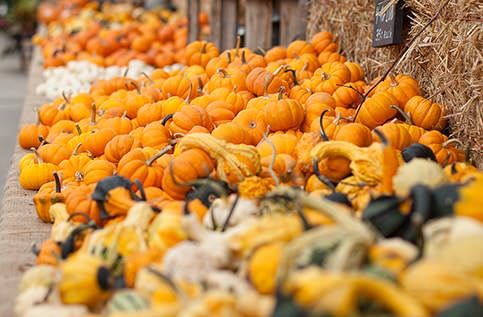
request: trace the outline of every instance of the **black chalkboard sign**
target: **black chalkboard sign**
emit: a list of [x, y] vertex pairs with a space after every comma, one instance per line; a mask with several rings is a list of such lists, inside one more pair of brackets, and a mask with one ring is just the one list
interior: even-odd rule
[[402, 42], [403, 28], [403, 20], [404, 14], [402, 6], [402, 1], [399, 1], [395, 4], [389, 4], [394, 1], [388, 0], [375, 0], [375, 6], [374, 27], [372, 47], [381, 47], [395, 44], [399, 44]]

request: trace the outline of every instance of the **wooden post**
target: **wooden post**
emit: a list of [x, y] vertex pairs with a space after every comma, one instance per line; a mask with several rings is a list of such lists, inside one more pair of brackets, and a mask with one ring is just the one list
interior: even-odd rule
[[199, 22], [200, 4], [200, 0], [187, 0], [188, 17], [189, 21], [188, 36], [188, 41], [189, 43], [195, 41], [199, 39], [200, 29]]
[[235, 46], [238, 26], [238, 0], [213, 0], [211, 5], [212, 9], [210, 20], [212, 33], [211, 40], [213, 42], [222, 50], [233, 48]]
[[281, 0], [280, 7], [280, 14], [281, 18], [280, 27], [280, 35], [281, 43], [279, 44], [286, 46], [297, 37], [305, 38], [306, 25], [307, 21], [307, 0]]
[[249, 48], [254, 50], [260, 48], [267, 49], [271, 47], [272, 35], [272, 19], [273, 5], [272, 1], [266, 0], [246, 0], [246, 16], [245, 20], [246, 34], [246, 46]]

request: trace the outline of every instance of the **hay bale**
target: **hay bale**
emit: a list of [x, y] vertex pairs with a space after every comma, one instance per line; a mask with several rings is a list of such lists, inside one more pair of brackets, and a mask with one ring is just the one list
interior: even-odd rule
[[[479, 0], [451, 0], [439, 17], [413, 44], [393, 72], [409, 74], [418, 80], [426, 97], [430, 97], [434, 100], [444, 105], [449, 123], [451, 136], [459, 139], [465, 144], [471, 146], [471, 157], [479, 166], [483, 168], [483, 119], [482, 90], [483, 82], [481, 78], [482, 70], [483, 10]], [[372, 37], [374, 14], [374, 0], [311, 0], [309, 10], [308, 33], [309, 37], [321, 30], [328, 30], [338, 35], [340, 40], [342, 53], [351, 60], [355, 60], [365, 68], [369, 80], [384, 73], [397, 56], [404, 44], [383, 48], [372, 48]], [[408, 43], [434, 15], [442, 4], [441, 0], [406, 0], [405, 5], [411, 13], [407, 33], [406, 40]]]

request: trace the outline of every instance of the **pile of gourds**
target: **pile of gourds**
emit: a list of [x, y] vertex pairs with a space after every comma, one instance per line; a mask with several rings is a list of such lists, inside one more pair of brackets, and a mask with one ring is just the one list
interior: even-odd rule
[[[161, 67], [182, 61], [183, 53], [187, 43], [187, 19], [167, 10], [148, 11], [128, 4], [110, 4], [106, 3], [100, 8], [97, 2], [92, 2], [83, 7], [79, 5], [74, 6], [77, 13], [71, 16], [53, 21], [41, 19], [44, 23], [48, 23], [46, 36], [36, 35], [32, 41], [41, 47], [44, 60], [44, 67], [55, 67], [62, 66], [73, 60], [88, 61], [94, 64], [105, 67], [112, 66], [127, 66], [131, 60], [140, 60], [150, 65]], [[205, 33], [208, 27], [208, 22], [206, 14], [201, 14], [200, 26]], [[46, 10], [40, 5], [39, 14]]]
[[308, 42], [297, 40], [287, 46], [256, 53], [240, 46], [220, 53], [214, 44], [200, 40], [187, 45], [183, 58], [185, 69], [168, 72], [158, 69], [137, 79], [121, 77], [96, 82], [88, 93], [61, 97], [38, 108], [38, 123], [21, 127], [19, 144], [30, 151], [19, 162], [20, 184], [24, 189], [39, 190], [33, 200], [40, 220], [53, 223], [50, 238], [34, 249], [37, 265], [24, 274], [16, 304], [18, 316], [366, 316], [478, 316], [483, 298], [483, 200], [483, 173], [470, 164], [455, 143], [440, 131], [445, 128], [444, 107], [423, 97], [417, 82], [408, 75], [389, 76], [366, 84], [362, 68], [340, 56], [334, 35], [321, 31]]

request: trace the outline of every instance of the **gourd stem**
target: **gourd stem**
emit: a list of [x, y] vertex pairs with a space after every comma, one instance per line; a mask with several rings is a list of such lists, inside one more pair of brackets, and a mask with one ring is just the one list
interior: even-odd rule
[[410, 114], [406, 112], [398, 106], [396, 105], [390, 105], [389, 108], [391, 108], [397, 111], [402, 115], [404, 119], [407, 124], [411, 125], [413, 124], [411, 118], [410, 119]]
[[264, 55], [266, 55], [267, 51], [266, 53], [266, 50], [260, 47], [257, 47], [258, 52], [259, 51]]
[[328, 187], [333, 191], [331, 192], [335, 192], [335, 187], [334, 185], [326, 176], [322, 175], [318, 166], [318, 160], [314, 158], [312, 162], [314, 173], [319, 181]]
[[394, 75], [390, 74], [389, 76], [391, 83], [391, 87], [397, 87], [399, 84]]
[[151, 266], [148, 266], [147, 269], [149, 272], [162, 279], [163, 281], [167, 283], [169, 287], [173, 289], [182, 299], [184, 302], [187, 298], [187, 297], [185, 293], [176, 285], [170, 277], [159, 271]]
[[319, 125], [320, 123], [319, 131], [321, 136], [323, 140], [324, 141], [329, 141], [329, 138], [325, 131], [323, 124], [323, 118], [325, 114], [330, 110], [326, 109], [322, 112], [322, 113], [319, 119]]
[[127, 76], [129, 71], [129, 67], [126, 67], [125, 72], [124, 70], [123, 77], [126, 78]]
[[55, 192], [57, 193], [61, 193], [62, 184], [58, 173], [59, 172], [55, 171], [53, 173], [55, 185]]
[[64, 110], [67, 104], [64, 102], [60, 104], [57, 108], [57, 110], [61, 111], [65, 111]]
[[127, 115], [127, 110], [124, 110], [121, 116], [122, 119], [125, 119]]
[[43, 138], [43, 137], [42, 135], [38, 135], [38, 139], [40, 143], [39, 147], [43, 145], [48, 144], [47, 140]]
[[174, 114], [174, 113], [170, 114], [169, 114], [164, 117], [161, 121], [161, 123], [164, 127], [168, 121], [173, 118]]
[[330, 75], [324, 72], [323, 73], [322, 71], [321, 76], [323, 79], [324, 80], [328, 80], [330, 77]]
[[76, 181], [78, 182], [82, 182], [84, 180], [84, 176], [82, 172], [78, 171], [76, 171], [74, 175]]
[[280, 65], [273, 73], [274, 76], [277, 76], [282, 70], [285, 71], [288, 67], [288, 65]]
[[294, 85], [298, 85], [298, 83], [296, 75], [296, 71], [294, 69], [288, 68], [284, 70], [286, 71], [284, 72], [291, 72], [293, 77]]
[[238, 85], [237, 87], [236, 83], [233, 87], [232, 92], [236, 94], [238, 89]]
[[307, 70], [309, 64], [310, 63], [306, 62], [305, 63], [301, 69], [300, 71], [302, 72]]
[[203, 94], [203, 83], [200, 76], [198, 76], [197, 79], [198, 86], [197, 89], [198, 94], [201, 95]]
[[385, 80], [395, 66], [399, 63], [402, 58], [412, 46], [413, 44], [421, 35], [440, 15], [442, 11], [448, 4], [451, 0], [446, 0], [440, 7], [438, 10], [428, 23], [422, 27], [420, 31], [404, 46], [404, 48], [400, 50], [399, 54], [395, 60], [377, 82], [373, 84], [369, 90], [364, 94], [364, 97], [357, 108], [354, 118], [354, 122], [355, 121], [359, 113], [361, 107], [367, 97], [381, 82]]
[[[274, 143], [269, 139], [268, 138], [268, 132], [267, 132], [263, 134], [263, 140], [269, 144], [271, 146], [272, 150], [272, 158], [270, 162], [268, 167], [268, 171], [270, 175], [274, 181], [276, 186], [278, 186], [280, 185], [280, 181], [273, 169], [274, 164], [275, 164], [277, 152], [276, 154], [276, 147]], [[266, 130], [269, 130], [269, 126], [268, 129]]]
[[169, 152], [173, 147], [172, 145], [167, 145], [161, 150], [153, 156], [146, 161], [146, 165], [151, 166], [154, 162], [155, 161], [163, 155]]
[[229, 64], [233, 63], [232, 62], [232, 59], [231, 52], [227, 52], [228, 65]]
[[230, 221], [236, 207], [239, 201], [240, 195], [238, 194], [236, 194], [235, 200], [232, 205], [229, 211], [228, 215], [223, 224], [221, 230], [221, 232], [225, 232], [228, 227]]
[[67, 221], [71, 221], [74, 217], [76, 217], [80, 216], [86, 219], [88, 223], [92, 221], [92, 218], [86, 212], [82, 212], [76, 211], [78, 212], [74, 212], [68, 216]]
[[43, 161], [40, 156], [37, 150], [33, 147], [29, 149], [34, 153], [34, 154], [36, 161], [37, 159], [37, 164], [42, 164], [43, 162]]
[[150, 83], [153, 84], [154, 84], [154, 82], [150, 76], [145, 72], [142, 72], [142, 75], [147, 78]]
[[385, 135], [379, 130], [376, 127], [373, 131], [380, 139], [384, 146], [389, 146], [389, 142]]
[[461, 146], [465, 146], [464, 145], [460, 140], [453, 138], [451, 139], [450, 139], [442, 143], [442, 147], [445, 148], [450, 145], [450, 144], [455, 143]]

